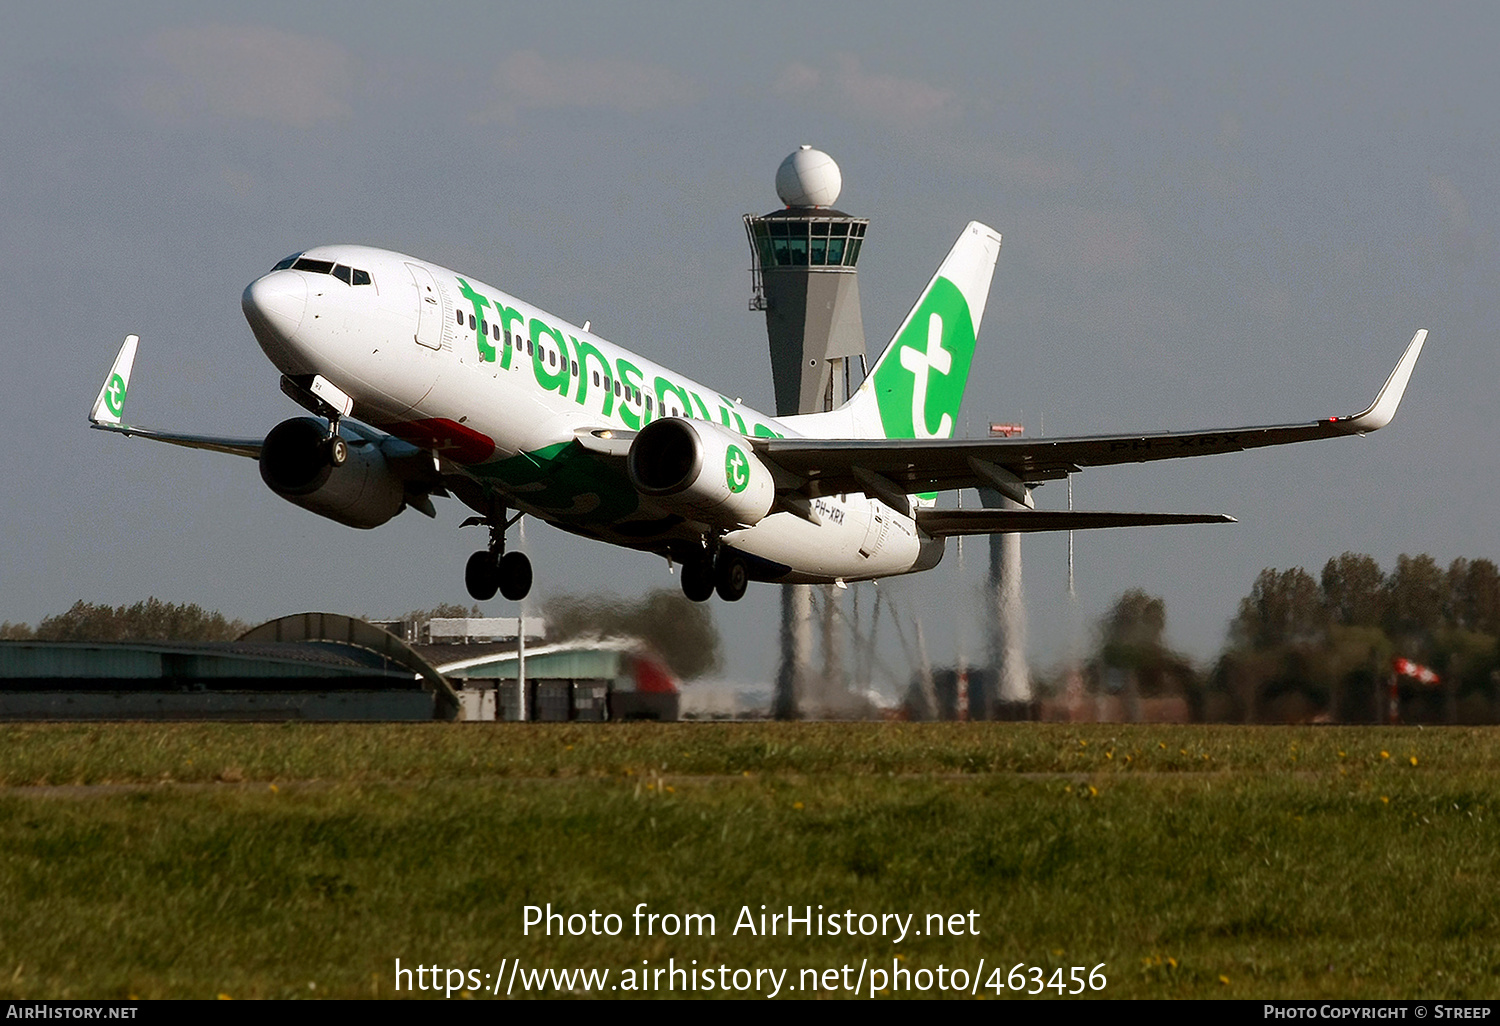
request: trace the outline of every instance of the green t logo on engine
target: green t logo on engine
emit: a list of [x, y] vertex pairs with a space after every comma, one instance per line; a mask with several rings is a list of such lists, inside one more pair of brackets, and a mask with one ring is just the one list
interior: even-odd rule
[[750, 468], [748, 458], [738, 446], [730, 445], [727, 450], [725, 467], [726, 475], [726, 482], [731, 492], [737, 494], [744, 491], [748, 485], [750, 477]]

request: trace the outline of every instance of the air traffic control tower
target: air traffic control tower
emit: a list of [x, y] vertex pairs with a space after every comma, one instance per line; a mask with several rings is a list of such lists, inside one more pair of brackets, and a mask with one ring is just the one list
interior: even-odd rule
[[[825, 153], [805, 145], [785, 158], [776, 172], [775, 187], [785, 209], [761, 216], [743, 216], [752, 255], [752, 296], [749, 309], [765, 311], [777, 416], [821, 412], [841, 404], [859, 382], [851, 383], [852, 361], [859, 361], [861, 382], [865, 374], [865, 343], [857, 280], [857, 263], [869, 221], [831, 208], [841, 191], [842, 177], [837, 164]], [[781, 655], [773, 713], [780, 720], [804, 714], [837, 715], [846, 701], [834, 588], [824, 587], [822, 632], [825, 667], [819, 676], [811, 668], [812, 587], [786, 584], [782, 589]]]
[[832, 209], [843, 184], [838, 165], [825, 153], [804, 145], [784, 159], [776, 174], [775, 187], [786, 208], [761, 216], [743, 216], [752, 254], [752, 296], [749, 309], [765, 311], [778, 416], [818, 412], [838, 406], [850, 394], [851, 361], [859, 360], [863, 372], [865, 349], [856, 267], [869, 221]]

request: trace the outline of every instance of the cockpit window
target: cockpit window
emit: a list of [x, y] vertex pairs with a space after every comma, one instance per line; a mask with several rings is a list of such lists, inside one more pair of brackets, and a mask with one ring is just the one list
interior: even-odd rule
[[299, 259], [294, 266], [293, 269], [322, 274], [332, 274], [333, 262], [313, 259], [304, 257]]
[[303, 257], [299, 254], [288, 258], [277, 265], [275, 270], [291, 268], [297, 270], [334, 276], [348, 284], [356, 286], [373, 284], [369, 272], [328, 261]]

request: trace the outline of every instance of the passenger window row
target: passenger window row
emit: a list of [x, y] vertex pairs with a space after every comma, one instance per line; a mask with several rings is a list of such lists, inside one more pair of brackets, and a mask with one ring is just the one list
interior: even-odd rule
[[[521, 335], [514, 336], [508, 331], [502, 331], [499, 325], [460, 310], [455, 311], [457, 325], [479, 333], [520, 351], [523, 347]], [[605, 374], [602, 386], [607, 391], [612, 389], [615, 396], [645, 408], [647, 412], [654, 412], [655, 404], [651, 396], [642, 394], [640, 389], [625, 385]], [[575, 378], [579, 376], [579, 364], [564, 357], [561, 361], [563, 369]], [[559, 354], [554, 350], [544, 348], [544, 358], [548, 365], [556, 368], [559, 364]], [[528, 338], [524, 342], [524, 350], [528, 356], [535, 356], [534, 342]], [[601, 378], [599, 371], [594, 369], [592, 376], [594, 387], [601, 387]]]
[[643, 396], [641, 390], [628, 385], [623, 385], [619, 379], [604, 375], [601, 383], [601, 375], [596, 369], [592, 374], [592, 381], [595, 387], [603, 387], [607, 392], [611, 390], [616, 397], [622, 397], [627, 401], [644, 406], [648, 412], [653, 411], [655, 403], [650, 395]]
[[[522, 336], [513, 336], [507, 331], [502, 332], [499, 324], [490, 322], [482, 318], [478, 319], [472, 314], [455, 310], [457, 326], [463, 327], [466, 322], [469, 329], [519, 351], [523, 347]], [[546, 362], [551, 366], [558, 367], [560, 358], [556, 350], [543, 349]], [[569, 361], [563, 358], [562, 365], [574, 377], [578, 377], [579, 371], [577, 361]], [[535, 347], [532, 340], [525, 340], [524, 347], [527, 355], [534, 355]], [[597, 385], [597, 371], [595, 375]]]

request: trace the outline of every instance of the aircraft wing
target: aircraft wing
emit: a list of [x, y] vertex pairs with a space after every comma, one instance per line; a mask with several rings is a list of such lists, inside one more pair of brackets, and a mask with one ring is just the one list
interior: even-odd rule
[[260, 456], [262, 439], [238, 439], [173, 433], [119, 424], [93, 422], [90, 426], [98, 429], [111, 431], [126, 435], [136, 435], [154, 440], [185, 447], [209, 450], [256, 459]]
[[1065, 477], [1086, 467], [1201, 456], [1345, 435], [1361, 435], [1385, 426], [1393, 418], [1428, 333], [1425, 329], [1418, 331], [1373, 403], [1359, 414], [1299, 424], [1261, 426], [1205, 431], [1031, 439], [921, 440], [877, 439], [754, 438], [749, 440], [761, 458], [806, 481], [814, 493], [865, 492], [920, 493], [970, 487], [995, 487], [1003, 491], [1018, 491], [1017, 487]]
[[215, 451], [259, 459], [263, 439], [241, 439], [168, 432], [132, 426], [123, 422], [123, 408], [139, 340], [137, 335], [127, 336], [91, 409], [90, 426], [98, 429], [139, 436], [181, 446]]

